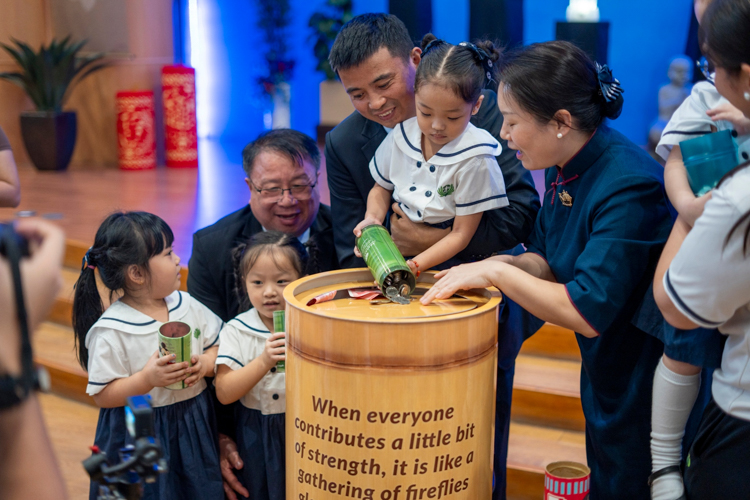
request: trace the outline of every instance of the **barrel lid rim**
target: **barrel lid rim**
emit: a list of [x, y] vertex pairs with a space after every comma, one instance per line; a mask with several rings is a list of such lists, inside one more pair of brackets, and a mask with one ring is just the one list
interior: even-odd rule
[[[451, 314], [413, 318], [343, 318], [307, 308], [305, 304], [299, 301], [293, 291], [297, 290], [299, 294], [310, 289], [298, 290], [302, 286], [309, 282], [320, 278], [321, 274], [333, 276], [340, 274], [355, 273], [365, 273], [372, 276], [368, 268], [352, 268], [348, 269], [336, 270], [304, 277], [289, 284], [284, 290], [284, 298], [288, 307], [294, 308], [309, 314], [339, 321], [371, 324], [375, 323], [392, 324], [442, 322], [456, 320], [466, 317], [482, 314], [495, 309], [502, 301], [502, 295], [496, 287], [469, 289], [480, 294], [489, 294], [487, 302], [472, 309]], [[415, 285], [433, 285], [436, 281], [434, 277], [438, 271], [425, 271]]]

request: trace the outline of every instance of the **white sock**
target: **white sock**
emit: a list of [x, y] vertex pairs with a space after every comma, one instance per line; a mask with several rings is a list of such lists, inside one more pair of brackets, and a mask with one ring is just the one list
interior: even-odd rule
[[[700, 386], [700, 374], [686, 376], [675, 373], [666, 367], [662, 358], [656, 369], [653, 386], [651, 443], [652, 473], [672, 465], [679, 465], [681, 461], [681, 442], [685, 432], [685, 427], [697, 397]], [[682, 496], [684, 489], [681, 473], [676, 472], [662, 476], [654, 481], [651, 487], [651, 500], [674, 500]]]

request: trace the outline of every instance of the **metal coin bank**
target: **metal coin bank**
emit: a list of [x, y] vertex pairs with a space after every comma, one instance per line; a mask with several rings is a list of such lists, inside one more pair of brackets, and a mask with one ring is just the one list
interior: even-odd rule
[[361, 234], [356, 240], [356, 245], [372, 274], [379, 286], [383, 295], [392, 301], [404, 305], [409, 304], [409, 298], [415, 286], [415, 278], [404, 258], [396, 246], [387, 230], [383, 226], [375, 224], [363, 228]]
[[501, 300], [496, 290], [473, 289], [423, 307], [418, 299], [434, 282], [434, 273], [424, 273], [413, 285], [407, 305], [382, 300], [363, 300], [359, 290], [373, 290], [371, 272], [365, 268], [329, 272], [306, 277], [289, 284], [283, 293], [286, 301], [286, 497], [294, 500], [357, 499], [415, 500], [422, 499], [483, 500], [491, 499], [497, 348], [497, 307]]

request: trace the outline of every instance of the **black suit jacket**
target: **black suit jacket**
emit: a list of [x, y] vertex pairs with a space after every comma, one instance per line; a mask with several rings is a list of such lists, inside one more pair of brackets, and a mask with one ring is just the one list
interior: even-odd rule
[[[191, 295], [210, 309], [226, 322], [238, 315], [239, 302], [235, 292], [235, 282], [231, 250], [239, 244], [246, 241], [253, 235], [263, 230], [261, 225], [254, 216], [249, 205], [230, 214], [211, 225], [194, 233], [192, 255], [189, 263], [188, 290]], [[310, 238], [306, 244], [309, 254], [307, 273], [311, 274], [339, 268], [334, 252], [330, 207], [321, 204], [316, 218], [311, 227]]]
[[[339, 262], [342, 268], [365, 267], [364, 261], [354, 256], [353, 250], [355, 241], [352, 231], [357, 224], [364, 219], [368, 195], [375, 182], [370, 173], [369, 163], [376, 150], [387, 134], [383, 126], [364, 117], [356, 111], [326, 135], [325, 155], [328, 182], [330, 191], [334, 230], [334, 241]], [[525, 241], [532, 229], [540, 203], [530, 172], [525, 170], [500, 135], [503, 119], [497, 107], [497, 96], [493, 91], [483, 90], [484, 100], [479, 112], [471, 118], [471, 123], [486, 130], [499, 140], [503, 151], [497, 159], [503, 174], [509, 206], [485, 212], [474, 236], [467, 247], [457, 255], [458, 260], [465, 262], [479, 260], [492, 254], [510, 249]]]

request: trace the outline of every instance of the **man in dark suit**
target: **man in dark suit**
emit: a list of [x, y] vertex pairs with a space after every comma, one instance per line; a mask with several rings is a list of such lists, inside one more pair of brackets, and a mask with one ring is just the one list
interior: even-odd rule
[[190, 294], [209, 308], [226, 322], [239, 314], [231, 250], [240, 243], [245, 242], [254, 234], [264, 230], [276, 230], [295, 235], [307, 247], [309, 255], [307, 274], [338, 269], [333, 248], [333, 234], [330, 208], [320, 204], [318, 187], [320, 159], [319, 149], [313, 139], [300, 132], [288, 129], [278, 129], [262, 135], [243, 149], [243, 166], [251, 196], [249, 204], [194, 234], [192, 256], [189, 263], [188, 288]]
[[[246, 242], [253, 234], [266, 230], [280, 231], [294, 235], [307, 247], [309, 257], [306, 272], [310, 274], [339, 268], [334, 251], [330, 208], [320, 204], [318, 185], [319, 179], [320, 153], [316, 142], [306, 135], [290, 129], [278, 129], [264, 134], [243, 149], [243, 166], [251, 196], [249, 204], [194, 234], [192, 256], [189, 263], [188, 290], [190, 294], [227, 322], [239, 313], [239, 302], [235, 290], [236, 283], [231, 252], [239, 243]], [[234, 433], [232, 405], [224, 407], [216, 402], [220, 434], [221, 467], [225, 482], [224, 488], [228, 498], [237, 499], [236, 492], [244, 496], [249, 494], [235, 476], [233, 470], [244, 466], [236, 451], [236, 446], [231, 437]]]
[[[337, 72], [356, 110], [326, 136], [325, 157], [331, 200], [336, 250], [340, 264], [344, 268], [364, 266], [363, 260], [354, 255], [354, 227], [364, 219], [368, 195], [375, 182], [370, 173], [369, 162], [390, 128], [415, 115], [414, 84], [416, 69], [421, 59], [421, 49], [415, 47], [404, 24], [394, 16], [385, 14], [364, 14], [354, 18], [341, 29], [333, 45], [329, 58], [332, 68]], [[456, 258], [459, 262], [477, 261], [496, 253], [510, 250], [526, 240], [532, 229], [539, 206], [539, 199], [530, 174], [522, 166], [500, 135], [503, 119], [497, 107], [497, 95], [485, 89], [483, 105], [471, 121], [475, 126], [485, 129], [500, 141], [502, 152], [497, 158], [504, 177], [509, 206], [483, 213], [480, 225], [470, 243]], [[501, 325], [498, 356], [498, 392], [496, 410], [495, 470], [496, 487], [494, 498], [505, 498], [505, 468], [514, 364], [522, 340], [521, 331], [505, 331]], [[395, 203], [389, 226], [395, 243], [404, 255], [415, 255], [430, 247], [451, 231], [411, 222]]]

